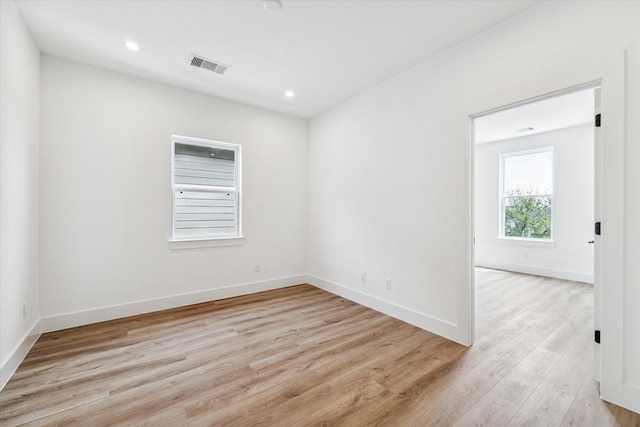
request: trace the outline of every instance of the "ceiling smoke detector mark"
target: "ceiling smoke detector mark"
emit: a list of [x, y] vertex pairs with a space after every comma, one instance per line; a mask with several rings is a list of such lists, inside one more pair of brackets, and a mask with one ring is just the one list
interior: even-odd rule
[[516, 129], [516, 132], [520, 133], [529, 132], [533, 131], [535, 129], [532, 127], [523, 127], [525, 128]]
[[199, 68], [203, 68], [221, 75], [227, 71], [230, 66], [213, 61], [202, 57], [197, 55], [191, 54], [189, 58], [189, 63], [193, 66]]

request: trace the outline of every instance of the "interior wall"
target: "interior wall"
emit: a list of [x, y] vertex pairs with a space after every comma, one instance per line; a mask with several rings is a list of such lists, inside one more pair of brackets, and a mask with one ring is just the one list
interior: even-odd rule
[[[307, 121], [43, 55], [42, 64], [41, 161], [41, 310], [46, 330], [244, 293], [302, 283], [306, 271]], [[242, 144], [243, 153], [243, 227], [245, 239], [243, 245], [182, 249], [170, 248], [172, 204], [171, 177], [171, 134]], [[261, 264], [261, 272], [254, 271], [256, 263]]]
[[[39, 315], [38, 267], [38, 248], [39, 238], [38, 227], [39, 109], [40, 53], [13, 2], [2, 1], [0, 7], [0, 217], [0, 390], [4, 385], [38, 335], [37, 322]], [[27, 312], [23, 314], [23, 304], [27, 304]]]
[[[627, 105], [627, 115], [628, 123], [627, 132], [629, 144], [626, 145], [625, 162], [626, 183], [625, 188], [625, 257], [629, 260], [625, 264], [625, 272], [626, 282], [622, 297], [624, 299], [623, 324], [622, 339], [624, 343], [624, 381], [636, 389], [636, 396], [640, 396], [640, 336], [640, 328], [629, 325], [640, 325], [640, 271], [638, 264], [640, 257], [640, 226], [638, 219], [640, 215], [640, 119], [640, 58], [640, 27], [638, 33], [638, 43], [634, 49], [629, 51], [627, 58], [627, 86], [628, 90]], [[640, 412], [640, 398], [636, 397], [635, 402], [635, 410]]]
[[[594, 129], [592, 124], [581, 126], [514, 139], [476, 145], [475, 158], [475, 210], [476, 214], [475, 231], [476, 243], [475, 247], [476, 265], [480, 266], [592, 283], [594, 263], [593, 254], [594, 245], [587, 242], [593, 241], [594, 205]], [[553, 240], [553, 244], [499, 238], [500, 155], [515, 152], [553, 146], [554, 152]]]
[[[474, 302], [468, 297], [473, 251], [470, 240], [471, 182], [470, 115], [599, 79], [606, 75], [603, 108], [611, 113], [605, 137], [611, 142], [604, 160], [605, 186], [619, 187], [619, 155], [623, 140], [620, 111], [622, 78], [618, 74], [624, 50], [635, 42], [638, 21], [638, 2], [547, 2], [529, 9], [474, 38], [431, 59], [313, 118], [310, 123], [309, 170], [309, 274], [312, 283], [371, 306], [376, 306], [459, 342], [469, 343], [474, 339], [469, 314]], [[618, 214], [620, 188], [608, 195], [616, 203], [603, 203], [612, 228], [621, 227]], [[611, 256], [617, 257], [618, 233], [608, 236]], [[621, 280], [609, 264], [605, 273], [614, 282]], [[360, 272], [367, 271], [367, 283], [360, 283]], [[385, 289], [386, 278], [392, 278], [392, 290]], [[607, 28], [606, 33], [593, 28]]]
[[[136, 302], [231, 288], [237, 283], [265, 283], [269, 286], [281, 285], [305, 270], [312, 282], [397, 315], [461, 342], [469, 343], [468, 292], [470, 184], [467, 122], [471, 114], [608, 75], [604, 83], [603, 109], [610, 113], [603, 135], [611, 143], [602, 162], [605, 175], [605, 220], [611, 219], [602, 242], [620, 260], [605, 266], [605, 275], [615, 282], [624, 279], [612, 270], [625, 271], [625, 277], [637, 277], [640, 267], [616, 246], [620, 238], [620, 211], [636, 212], [635, 205], [625, 206], [619, 193], [634, 190], [630, 172], [622, 182], [615, 170], [622, 170], [619, 93], [624, 82], [610, 71], [627, 47], [639, 41], [640, 5], [636, 2], [564, 2], [546, 1], [470, 40], [312, 119], [309, 131], [309, 153], [304, 144], [307, 128], [304, 121], [47, 57], [42, 68], [41, 267], [42, 316], [52, 317], [104, 308], [107, 315], [118, 316], [113, 308]], [[245, 143], [245, 229], [248, 241], [242, 246], [171, 251], [167, 245], [170, 223], [169, 134], [174, 133]], [[30, 136], [21, 138], [32, 148], [37, 126], [21, 126], [38, 115], [32, 99], [15, 122], [8, 120], [6, 101], [19, 111], [6, 87], [36, 69], [33, 45], [19, 67], [20, 78], [5, 71], [16, 60], [7, 45], [27, 40], [24, 30], [16, 31], [15, 13], [2, 3], [2, 241], [37, 255], [37, 245], [26, 239], [9, 239], [5, 232], [5, 175], [17, 176], [5, 168], [5, 140], [5, 131], [17, 126]], [[29, 196], [23, 210], [30, 219], [38, 197]], [[6, 331], [22, 331], [2, 318], [2, 355]], [[2, 316], [16, 317], [8, 301], [2, 293]], [[289, 185], [276, 196], [263, 190], [285, 182]], [[308, 215], [305, 206], [307, 153], [309, 158]], [[37, 174], [37, 158], [19, 164]], [[2, 288], [5, 293], [5, 266], [8, 255], [2, 252]], [[38, 269], [21, 268], [31, 284]], [[627, 323], [625, 333], [634, 338], [640, 329]], [[27, 97], [39, 85], [33, 81], [20, 94]], [[638, 307], [637, 293], [625, 300], [629, 307]], [[263, 262], [262, 277], [253, 272], [254, 262]], [[303, 265], [308, 224], [308, 269]], [[639, 360], [635, 346], [628, 360]], [[367, 271], [366, 283], [360, 283], [360, 272]], [[266, 165], [276, 152], [283, 157]], [[385, 289], [387, 277], [392, 279], [391, 290]], [[626, 160], [634, 168], [637, 155]]]

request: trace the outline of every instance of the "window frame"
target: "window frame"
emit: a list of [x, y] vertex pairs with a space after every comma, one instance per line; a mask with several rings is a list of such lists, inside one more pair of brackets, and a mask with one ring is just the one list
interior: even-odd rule
[[[241, 244], [244, 240], [242, 221], [242, 146], [238, 144], [177, 135], [171, 135], [171, 182], [172, 204], [170, 243], [172, 249], [218, 246], [225, 246]], [[219, 193], [234, 193], [236, 197], [236, 233], [228, 235], [177, 236], [175, 232], [176, 205], [175, 196], [175, 191], [189, 191]], [[175, 162], [176, 144], [181, 144], [234, 151], [235, 187], [214, 186], [194, 184], [175, 184]]]
[[[510, 241], [527, 243], [555, 243], [554, 235], [555, 229], [555, 207], [554, 199], [555, 189], [555, 157], [554, 146], [518, 151], [500, 154], [499, 187], [499, 229], [498, 238]], [[505, 194], [505, 162], [508, 158], [535, 154], [549, 152], [552, 154], [551, 161], [551, 193], [545, 193], [519, 196], [509, 195]], [[513, 198], [540, 198], [547, 197], [551, 199], [551, 211], [550, 238], [523, 237], [519, 236], [507, 236], [505, 233], [505, 215], [506, 199]]]

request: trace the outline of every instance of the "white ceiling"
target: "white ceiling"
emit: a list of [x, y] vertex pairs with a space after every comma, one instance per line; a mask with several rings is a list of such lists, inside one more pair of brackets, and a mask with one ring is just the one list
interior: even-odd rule
[[[536, 4], [538, 0], [503, 1], [368, 0], [283, 0], [281, 12], [270, 12], [264, 9], [261, 0], [201, 1], [170, 0], [108, 1], [48, 1], [17, 1], [18, 7], [42, 52], [119, 72], [301, 117], [311, 117], [452, 46]], [[232, 66], [223, 76], [187, 65], [191, 53]], [[140, 45], [140, 51], [132, 52], [123, 47], [126, 40], [133, 40]], [[286, 89], [296, 93], [291, 99], [284, 96]]]
[[590, 123], [594, 122], [594, 88], [582, 91], [545, 99], [538, 101], [503, 110], [476, 118], [474, 122], [476, 143], [484, 143], [527, 136]]

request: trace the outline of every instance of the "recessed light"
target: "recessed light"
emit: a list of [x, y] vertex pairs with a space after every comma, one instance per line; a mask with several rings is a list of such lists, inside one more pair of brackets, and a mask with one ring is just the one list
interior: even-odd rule
[[132, 41], [128, 41], [124, 43], [126, 44], [125, 45], [129, 50], [133, 51], [137, 51], [141, 48], [139, 48], [138, 44]]
[[282, 8], [282, 4], [280, 0], [263, 0], [263, 6], [267, 11], [276, 12], [280, 11]]
[[294, 92], [290, 90], [288, 90], [285, 92], [285, 96], [289, 98], [295, 97], [294, 96]]

